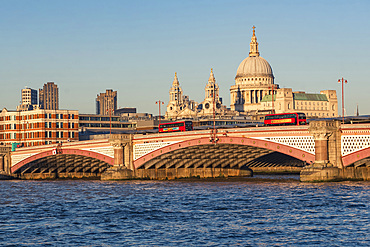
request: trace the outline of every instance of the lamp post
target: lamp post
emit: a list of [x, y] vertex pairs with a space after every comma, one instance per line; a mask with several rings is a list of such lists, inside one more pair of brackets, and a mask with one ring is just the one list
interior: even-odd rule
[[342, 85], [342, 123], [344, 123], [344, 83], [347, 83], [347, 80], [342, 77], [341, 79], [338, 79], [338, 83], [341, 83]]
[[[217, 137], [217, 130], [215, 124], [216, 106], [216, 101], [215, 82], [213, 84], [212, 98], [213, 96], [213, 128], [211, 132], [211, 134], [210, 141], [215, 145], [216, 145], [219, 139]], [[213, 71], [211, 68], [211, 72], [213, 73]]]
[[271, 96], [272, 106], [272, 112], [270, 113], [274, 114], [275, 113], [274, 106], [274, 84], [273, 84], [267, 88], [271, 89], [271, 95], [272, 97]]
[[109, 108], [107, 110], [109, 113], [110, 129], [110, 136], [111, 134], [112, 125], [111, 122], [111, 116], [112, 110], [113, 109]]
[[157, 103], [156, 104], [160, 105], [159, 106], [159, 126], [161, 123], [161, 104], [164, 105], [164, 102], [160, 100], [155, 102]]

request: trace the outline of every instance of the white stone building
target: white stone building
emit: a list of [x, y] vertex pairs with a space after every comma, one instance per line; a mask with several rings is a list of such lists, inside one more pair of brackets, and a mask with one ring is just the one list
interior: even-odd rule
[[176, 119], [202, 117], [207, 117], [212, 116], [214, 111], [217, 117], [222, 116], [248, 115], [250, 116], [271, 113], [304, 112], [308, 117], [317, 117], [321, 118], [338, 116], [338, 104], [336, 90], [322, 90], [318, 93], [293, 92], [292, 88], [281, 88], [275, 82], [272, 68], [268, 62], [260, 56], [257, 39], [255, 32], [255, 27], [253, 27], [253, 34], [251, 39], [249, 56], [242, 61], [239, 66], [235, 78], [235, 85], [231, 85], [230, 92], [231, 100], [230, 109], [227, 109], [222, 103], [222, 98], [219, 97], [219, 87], [215, 79], [212, 68], [210, 76], [205, 88], [205, 99], [200, 103], [190, 100], [188, 96], [184, 96], [176, 74], [170, 90], [170, 100], [167, 106], [166, 119]]
[[290, 88], [280, 88], [279, 85], [274, 83], [274, 77], [272, 69], [270, 65], [265, 59], [261, 57], [258, 48], [257, 38], [255, 34], [255, 27], [253, 27], [253, 34], [251, 39], [249, 56], [242, 61], [238, 67], [234, 85], [230, 87], [231, 99], [230, 109], [242, 113], [252, 115], [262, 113], [274, 113], [301, 112], [305, 113], [309, 117], [338, 117], [338, 104], [336, 90], [322, 90], [319, 94], [315, 93], [295, 92]]
[[166, 119], [174, 119], [197, 118], [202, 117], [213, 116], [213, 112], [215, 112], [215, 115], [222, 115], [226, 114], [227, 110], [226, 106], [222, 105], [222, 98], [219, 97], [219, 87], [217, 83], [212, 69], [211, 68], [211, 73], [205, 88], [205, 96], [204, 100], [200, 103], [190, 100], [188, 96], [184, 96], [177, 77], [177, 73], [175, 73], [175, 77], [171, 88], [169, 93], [170, 97], [169, 102], [167, 106], [167, 110], [165, 115]]

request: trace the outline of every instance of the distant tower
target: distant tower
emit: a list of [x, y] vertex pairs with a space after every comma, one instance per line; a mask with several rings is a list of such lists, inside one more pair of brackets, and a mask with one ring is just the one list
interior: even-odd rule
[[211, 69], [210, 78], [209, 76], [208, 82], [205, 88], [205, 98], [202, 104], [203, 111], [203, 115], [212, 115], [213, 113], [213, 109], [215, 109], [217, 113], [218, 111], [222, 105], [222, 100], [219, 96], [219, 87], [217, 83], [216, 85], [216, 80], [214, 76], [213, 69]]
[[96, 114], [101, 115], [109, 115], [111, 110], [112, 115], [117, 109], [117, 91], [113, 91], [112, 89], [107, 89], [105, 93], [100, 93], [100, 95], [97, 95], [96, 102]]
[[57, 85], [53, 82], [46, 82], [48, 83], [44, 84], [43, 89], [39, 89], [39, 104], [41, 109], [52, 110], [58, 110], [59, 108], [59, 100], [58, 89]]
[[21, 94], [21, 99], [22, 97], [21, 104], [22, 105], [17, 106], [17, 111], [26, 111], [35, 109], [38, 107], [37, 90], [26, 87], [25, 89], [22, 89]]
[[177, 75], [177, 73], [175, 73], [175, 76], [173, 81], [172, 86], [169, 92], [169, 96], [170, 96], [169, 102], [167, 106], [166, 117], [169, 118], [176, 118], [180, 111], [183, 110], [183, 92], [180, 86], [179, 81]]
[[38, 100], [37, 97], [37, 90], [26, 87], [24, 90], [23, 88], [21, 93], [22, 95], [22, 104], [25, 105], [37, 105]]

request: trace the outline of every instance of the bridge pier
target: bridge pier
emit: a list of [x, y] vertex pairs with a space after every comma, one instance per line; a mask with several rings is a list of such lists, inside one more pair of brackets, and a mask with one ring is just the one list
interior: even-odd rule
[[110, 180], [131, 179], [134, 177], [133, 154], [132, 134], [111, 134], [109, 140], [110, 144], [114, 147], [114, 166], [106, 170], [101, 176], [101, 180]]
[[310, 122], [309, 131], [311, 135], [313, 135], [315, 143], [315, 159], [314, 163], [308, 166], [304, 167], [300, 174], [300, 180], [303, 182], [338, 181], [341, 180], [370, 180], [369, 175], [369, 168], [347, 168], [343, 167], [341, 152], [341, 122], [336, 120], [334, 121], [314, 121]]
[[15, 177], [11, 176], [11, 158], [10, 153], [11, 151], [11, 147], [1, 146], [0, 147], [0, 180], [3, 179], [11, 179]]

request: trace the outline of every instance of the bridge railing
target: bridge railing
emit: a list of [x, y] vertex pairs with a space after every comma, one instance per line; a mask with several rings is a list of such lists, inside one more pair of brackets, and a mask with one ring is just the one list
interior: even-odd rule
[[[295, 130], [295, 131], [299, 130], [306, 131], [308, 130], [308, 126], [287, 126], [269, 127], [265, 127], [261, 126], [261, 127], [236, 128], [217, 128], [218, 133], [222, 134], [226, 131], [229, 133], [248, 132], [263, 131], [261, 132], [278, 131]], [[207, 129], [209, 130], [197, 130], [181, 132], [174, 132], [158, 133], [142, 134], [138, 134], [134, 135], [134, 140], [161, 137], [169, 137], [186, 135], [193, 134], [205, 134], [203, 135], [210, 134], [210, 133], [212, 129]]]

